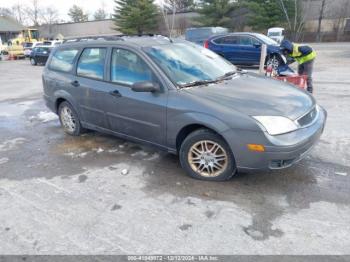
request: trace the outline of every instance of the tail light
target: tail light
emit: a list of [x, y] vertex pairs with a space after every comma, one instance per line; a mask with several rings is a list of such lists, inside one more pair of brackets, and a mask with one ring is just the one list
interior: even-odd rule
[[207, 39], [204, 43], [204, 48], [209, 48], [209, 41]]

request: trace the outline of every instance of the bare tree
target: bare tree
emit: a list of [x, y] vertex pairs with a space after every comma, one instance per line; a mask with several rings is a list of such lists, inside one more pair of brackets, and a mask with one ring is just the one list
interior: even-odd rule
[[11, 9], [7, 8], [0, 8], [0, 16], [13, 16], [13, 13]]
[[26, 13], [22, 5], [18, 4], [16, 4], [11, 7], [13, 17], [21, 24], [24, 24], [27, 18]]
[[[166, 27], [169, 33], [169, 36], [172, 37], [174, 33], [176, 13], [186, 11], [190, 9], [194, 6], [194, 1], [192, 0], [163, 0], [161, 3], [161, 7], [162, 15], [164, 19]], [[182, 18], [181, 24], [183, 25], [184, 24], [184, 20]], [[170, 13], [171, 17], [169, 18]]]
[[288, 9], [286, 5], [285, 0], [279, 0], [280, 6], [281, 9], [286, 19], [288, 27], [288, 29], [291, 33], [291, 36], [292, 40], [297, 41], [301, 38], [302, 32], [303, 32], [306, 20], [307, 11], [309, 8], [310, 4], [310, 0], [307, 1], [306, 5], [303, 6], [300, 0], [289, 1], [290, 6], [293, 10], [293, 12], [288, 12]]
[[337, 17], [336, 22], [334, 25], [334, 30], [336, 33], [336, 41], [339, 41], [342, 33], [344, 33], [345, 20], [347, 17], [347, 13], [350, 6], [350, 0], [342, 0], [341, 4], [339, 4], [338, 8], [339, 9], [334, 12], [336, 12], [335, 16]]
[[318, 23], [317, 34], [316, 38], [317, 42], [320, 42], [321, 40], [321, 33], [322, 19], [323, 21], [326, 5], [326, 1], [328, 0], [322, 0], [320, 11], [318, 19]]
[[44, 9], [42, 13], [42, 18], [46, 24], [51, 25], [58, 22], [59, 18], [59, 15], [58, 10], [52, 7], [48, 7]]
[[26, 12], [28, 16], [28, 17], [35, 26], [39, 25], [39, 19], [42, 13], [42, 9], [39, 6], [39, 0], [31, 0], [31, 4], [28, 8], [27, 6]]

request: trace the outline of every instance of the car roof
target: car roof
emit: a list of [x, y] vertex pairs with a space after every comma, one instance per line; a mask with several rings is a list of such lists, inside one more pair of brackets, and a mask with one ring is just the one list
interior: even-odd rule
[[213, 35], [207, 40], [211, 40], [221, 37], [229, 36], [242, 35], [254, 36], [258, 38], [259, 38], [260, 33], [248, 32], [235, 32], [233, 33], [226, 33]]
[[70, 39], [65, 42], [61, 45], [56, 48], [60, 49], [72, 47], [81, 47], [95, 45], [109, 46], [118, 45], [132, 46], [137, 48], [153, 46], [158, 45], [167, 44], [175, 42], [183, 42], [183, 40], [173, 39], [164, 36], [158, 35], [154, 35], [150, 36], [116, 36], [112, 38], [105, 38], [101, 37], [97, 39], [81, 38], [76, 41]]

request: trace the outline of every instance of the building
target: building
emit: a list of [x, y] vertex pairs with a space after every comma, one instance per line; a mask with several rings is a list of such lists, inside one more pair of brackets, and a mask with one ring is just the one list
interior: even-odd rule
[[40, 38], [52, 39], [61, 38], [63, 37], [67, 39], [77, 37], [83, 37], [103, 35], [104, 36], [112, 35], [121, 34], [118, 30], [115, 30], [115, 26], [112, 19], [102, 20], [81, 22], [75, 23], [71, 22], [69, 23], [47, 24], [36, 27], [39, 31]]
[[[322, 22], [321, 23], [321, 35], [323, 40], [331, 40], [329, 41], [338, 40], [350, 40], [350, 0], [325, 0]], [[303, 8], [305, 20], [305, 24], [304, 31], [307, 32], [304, 36], [305, 40], [314, 40], [318, 29], [319, 19], [322, 7], [323, 0], [303, 0]]]
[[16, 38], [21, 31], [25, 29], [25, 27], [19, 23], [13, 18], [8, 16], [0, 16], [0, 39], [2, 42], [3, 43], [7, 43], [7, 41], [13, 38]]

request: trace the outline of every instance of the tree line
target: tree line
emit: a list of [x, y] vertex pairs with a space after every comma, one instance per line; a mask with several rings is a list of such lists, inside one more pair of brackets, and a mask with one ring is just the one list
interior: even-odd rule
[[[157, 32], [160, 17], [162, 18], [171, 36], [174, 27], [175, 15], [177, 12], [194, 11], [200, 15], [192, 20], [192, 24], [196, 26], [219, 26], [228, 28], [234, 31], [239, 31], [248, 26], [255, 31], [265, 31], [269, 28], [279, 26], [284, 27], [288, 33], [290, 38], [295, 40], [299, 40], [304, 29], [307, 17], [307, 8], [309, 8], [311, 0], [164, 0], [160, 3], [152, 0], [115, 0], [115, 7], [113, 17], [115, 21], [116, 28], [120, 31], [127, 34], [140, 34], [144, 33]], [[322, 0], [318, 19], [317, 40], [321, 40], [321, 28], [327, 4], [335, 0]], [[336, 0], [345, 2], [349, 5], [350, 0]], [[341, 10], [344, 5], [338, 5]]]
[[[303, 31], [306, 20], [305, 3], [312, 0], [165, 0], [161, 1], [149, 0], [108, 0], [114, 1], [115, 5], [113, 13], [108, 13], [104, 7], [103, 2], [100, 8], [96, 10], [92, 16], [92, 20], [100, 20], [108, 18], [114, 18], [116, 29], [126, 34], [132, 34], [155, 33], [159, 32], [159, 25], [164, 23], [170, 36], [174, 28], [175, 18], [175, 14], [179, 12], [194, 11], [200, 15], [194, 18], [190, 23], [196, 26], [219, 26], [228, 28], [235, 31], [243, 30], [247, 26], [251, 27], [253, 31], [264, 31], [268, 28], [276, 26], [282, 26], [287, 29], [291, 38], [298, 39]], [[27, 22], [33, 25], [46, 24], [50, 24], [66, 21], [59, 20], [59, 11], [53, 7], [42, 7], [43, 0], [30, 0], [28, 5], [22, 5], [16, 4], [9, 8], [0, 8], [0, 15], [10, 15], [14, 17], [21, 23]], [[83, 22], [89, 20], [89, 15], [81, 6], [73, 5], [68, 12], [71, 22]], [[327, 4], [334, 0], [322, 0], [318, 20], [317, 39], [321, 41], [321, 27], [324, 17]], [[349, 4], [350, 0], [341, 0]]]
[[[68, 21], [62, 19], [61, 20], [59, 10], [52, 6], [45, 6], [45, 0], [31, 0], [24, 4], [20, 3], [12, 5], [10, 8], [0, 8], [0, 16], [11, 16], [21, 24], [28, 25], [32, 25], [37, 26], [43, 24], [50, 24], [66, 22]], [[96, 10], [91, 17], [81, 6], [74, 5], [70, 8], [67, 15], [69, 16], [71, 22], [84, 22], [90, 20], [101, 20], [106, 19], [111, 17], [111, 14], [108, 13], [104, 7], [104, 3], [102, 1], [101, 7]]]

